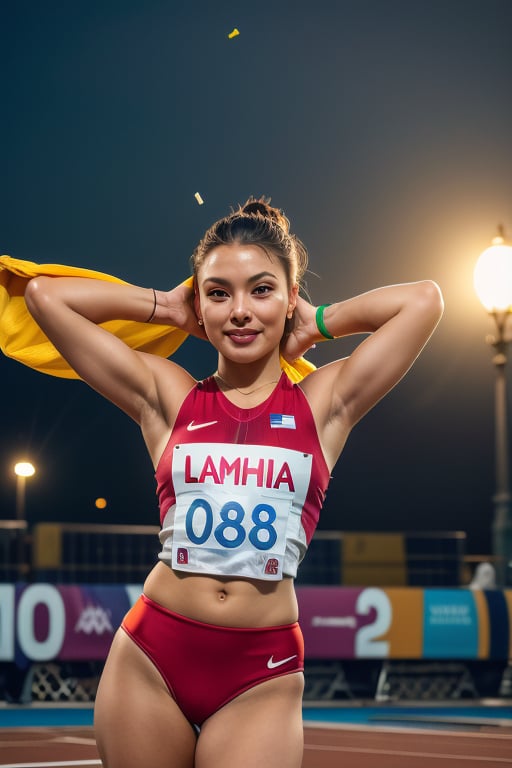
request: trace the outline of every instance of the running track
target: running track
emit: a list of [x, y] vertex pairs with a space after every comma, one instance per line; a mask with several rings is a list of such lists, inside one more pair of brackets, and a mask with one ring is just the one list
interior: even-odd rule
[[[512, 726], [472, 725], [470, 730], [460, 730], [461, 726], [453, 726], [454, 730], [431, 727], [419, 728], [306, 723], [303, 768], [407, 768], [499, 768], [512, 765]], [[21, 727], [0, 729], [0, 768], [96, 768], [100, 765], [91, 727]]]

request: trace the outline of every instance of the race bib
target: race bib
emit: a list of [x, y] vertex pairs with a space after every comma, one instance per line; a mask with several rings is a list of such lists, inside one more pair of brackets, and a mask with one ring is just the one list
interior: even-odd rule
[[221, 444], [185, 444], [175, 446], [173, 456], [173, 479], [176, 495], [172, 558], [174, 569], [223, 575], [275, 580], [281, 578], [287, 540], [298, 537], [301, 523], [301, 513], [309, 484], [312, 456], [298, 451], [264, 446]]

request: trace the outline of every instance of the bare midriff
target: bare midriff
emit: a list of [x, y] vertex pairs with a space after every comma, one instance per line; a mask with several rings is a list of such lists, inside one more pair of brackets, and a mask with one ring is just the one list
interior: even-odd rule
[[173, 570], [163, 563], [158, 563], [149, 574], [144, 585], [144, 593], [148, 597], [171, 611], [196, 620], [220, 626], [243, 627], [264, 627], [286, 625], [298, 620], [298, 608], [292, 579], [287, 577], [278, 581], [265, 581], [226, 577], [184, 574]]

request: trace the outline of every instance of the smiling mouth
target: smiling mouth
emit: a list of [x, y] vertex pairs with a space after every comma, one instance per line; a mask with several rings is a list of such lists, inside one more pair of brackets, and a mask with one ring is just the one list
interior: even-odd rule
[[257, 336], [259, 332], [252, 330], [245, 330], [241, 329], [237, 331], [230, 331], [226, 334], [234, 343], [239, 344], [248, 344], [252, 342]]

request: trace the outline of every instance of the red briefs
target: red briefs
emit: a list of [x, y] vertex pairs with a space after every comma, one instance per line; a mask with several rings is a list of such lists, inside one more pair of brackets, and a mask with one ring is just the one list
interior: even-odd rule
[[200, 725], [210, 716], [241, 693], [264, 681], [304, 669], [304, 646], [302, 633], [298, 623], [280, 626], [257, 628], [232, 628], [203, 623], [177, 614], [142, 595], [124, 618], [122, 627], [138, 646], [143, 650], [159, 671], [181, 710], [191, 723]]

